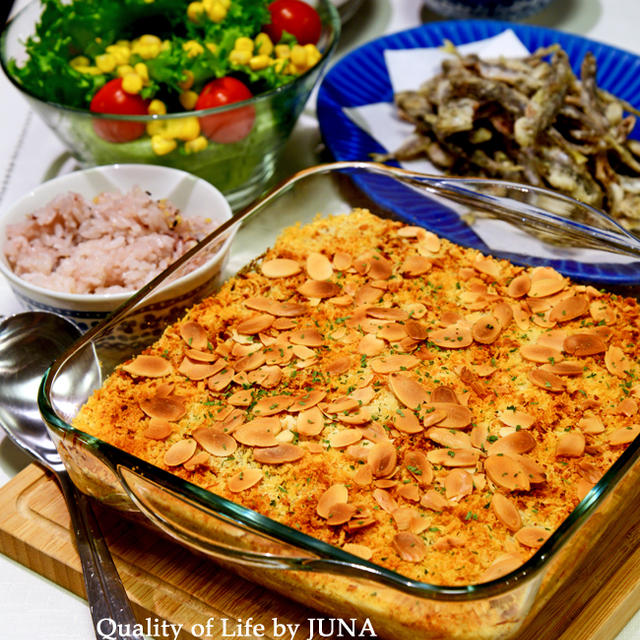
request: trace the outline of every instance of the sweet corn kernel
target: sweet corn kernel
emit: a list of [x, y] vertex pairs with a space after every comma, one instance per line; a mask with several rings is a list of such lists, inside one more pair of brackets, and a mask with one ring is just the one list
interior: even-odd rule
[[229, 55], [229, 61], [240, 65], [244, 65], [248, 64], [251, 57], [251, 52], [247, 51], [243, 51], [233, 50]]
[[157, 57], [161, 49], [161, 45], [156, 45], [150, 44], [146, 45], [141, 43], [136, 43], [132, 48], [132, 53], [136, 54], [145, 60], [153, 59], [153, 58]]
[[197, 56], [204, 52], [204, 47], [198, 42], [194, 40], [186, 41], [182, 45], [183, 50], [186, 52], [189, 58], [192, 58]]
[[194, 109], [196, 103], [198, 98], [198, 94], [193, 91], [184, 91], [179, 95], [179, 99], [180, 103], [185, 110], [190, 110]]
[[113, 46], [121, 47], [130, 49], [131, 46], [131, 42], [127, 40], [123, 39], [116, 41]]
[[95, 61], [97, 67], [104, 73], [111, 73], [116, 67], [116, 57], [109, 53], [107, 53], [96, 56]]
[[157, 36], [152, 34], [145, 34], [139, 37], [139, 42], [143, 45], [147, 45], [160, 46], [162, 43], [161, 39]]
[[134, 65], [135, 74], [136, 73], [139, 75], [143, 82], [143, 84], [147, 84], [149, 81], [149, 76], [148, 69], [146, 63], [139, 62]]
[[254, 43], [252, 39], [247, 37], [238, 37], [235, 42], [234, 49], [238, 51], [246, 51], [253, 52], [254, 47]]
[[152, 151], [157, 155], [165, 155], [173, 151], [177, 146], [176, 140], [168, 139], [158, 135], [153, 135], [151, 138], [151, 143]]
[[192, 21], [197, 23], [205, 12], [205, 8], [202, 2], [196, 1], [189, 4], [187, 8], [187, 15], [188, 19]]
[[193, 85], [194, 81], [194, 77], [193, 73], [189, 70], [185, 70], [183, 73], [184, 80], [177, 85], [184, 91], [190, 90]]
[[291, 61], [295, 66], [300, 67], [305, 67], [307, 60], [307, 54], [304, 48], [300, 45], [297, 44], [292, 47], [291, 53]]
[[142, 90], [143, 84], [142, 78], [136, 73], [129, 73], [124, 76], [122, 80], [122, 89], [126, 92], [132, 94], [138, 94]]
[[73, 58], [69, 63], [72, 68], [77, 70], [82, 67], [88, 67], [90, 64], [90, 59], [85, 56], [78, 56]]
[[194, 139], [186, 142], [185, 141], [184, 148], [187, 153], [196, 153], [204, 150], [208, 146], [208, 142], [205, 136], [199, 136]]
[[203, 7], [206, 12], [209, 13], [213, 6], [217, 1], [218, 0], [202, 0]]
[[161, 45], [160, 49], [162, 50], [160, 51], [169, 51], [171, 48], [171, 41], [169, 40], [164, 40]]
[[218, 51], [218, 46], [214, 43], [205, 43], [205, 47], [213, 54], [216, 54]]
[[265, 33], [261, 33], [256, 36], [255, 41], [255, 45], [257, 49], [257, 53], [260, 55], [265, 55], [269, 56], [273, 53], [274, 47], [269, 35]]
[[198, 118], [193, 116], [183, 118], [173, 121], [174, 126], [170, 129], [176, 139], [187, 141], [193, 140], [200, 135], [200, 126]]
[[[321, 55], [320, 51], [317, 48], [314, 44], [305, 44], [304, 48], [307, 54], [307, 61], [310, 67], [311, 66], [320, 59]], [[315, 62], [311, 62], [312, 59]]]
[[146, 124], [146, 130], [147, 134], [151, 137], [158, 136], [162, 136], [165, 130], [165, 125], [163, 121], [159, 120], [152, 120]]
[[151, 115], [163, 115], [167, 113], [167, 109], [165, 103], [158, 99], [153, 99], [150, 103], [148, 107], [148, 113]]
[[135, 71], [133, 67], [127, 64], [124, 64], [117, 67], [116, 72], [119, 77], [123, 77], [129, 74], [135, 73]]
[[227, 9], [219, 2], [215, 2], [207, 13], [209, 17], [212, 21], [218, 23], [225, 19], [227, 13]]
[[103, 73], [98, 67], [94, 66], [79, 66], [74, 69], [81, 73], [89, 75], [99, 75]]
[[270, 65], [270, 59], [268, 55], [260, 55], [251, 57], [250, 62], [249, 60], [249, 65], [252, 70], [260, 70], [265, 68]]
[[288, 59], [291, 54], [291, 49], [289, 45], [284, 44], [280, 44], [275, 46], [276, 57], [280, 59]]
[[117, 65], [128, 64], [130, 56], [130, 49], [127, 43], [127, 46], [117, 45], [110, 45], [106, 48], [106, 52], [114, 56]]
[[220, 4], [226, 9], [228, 10], [231, 4], [231, 0], [219, 0]]
[[273, 61], [273, 65], [276, 72], [281, 73], [283, 72], [288, 63], [287, 59], [281, 58], [280, 58]]

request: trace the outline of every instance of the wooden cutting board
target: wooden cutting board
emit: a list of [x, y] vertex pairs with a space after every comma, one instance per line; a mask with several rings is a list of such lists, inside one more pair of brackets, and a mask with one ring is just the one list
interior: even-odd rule
[[[280, 624], [301, 624], [295, 640], [307, 640], [310, 627], [309, 619], [321, 617], [318, 613], [217, 567], [215, 563], [187, 550], [146, 528], [132, 523], [110, 510], [101, 507], [97, 514], [139, 621], [162, 620], [182, 625], [181, 640], [192, 640], [192, 627], [215, 617], [213, 638], [222, 638], [222, 618], [230, 630], [238, 619], [265, 625], [265, 637], [274, 640], [272, 619], [276, 618]], [[640, 606], [640, 508], [622, 515], [604, 544], [588, 558], [576, 559], [575, 571], [567, 586], [554, 596], [537, 615], [527, 622], [517, 640], [613, 640]], [[63, 499], [54, 480], [36, 465], [30, 465], [0, 489], [0, 552], [10, 557], [80, 596], [84, 595], [80, 564], [69, 530], [69, 519]]]

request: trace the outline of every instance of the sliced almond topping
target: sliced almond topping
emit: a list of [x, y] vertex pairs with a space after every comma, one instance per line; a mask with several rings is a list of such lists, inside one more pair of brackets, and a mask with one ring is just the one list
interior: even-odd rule
[[528, 310], [523, 309], [520, 304], [514, 304], [510, 305], [513, 312], [513, 318], [516, 325], [520, 330], [525, 331], [529, 329], [530, 323], [530, 315]]
[[560, 377], [555, 374], [540, 367], [529, 371], [528, 370], [527, 376], [530, 381], [537, 386], [549, 392], [560, 392], [565, 390], [564, 381]]
[[206, 350], [208, 346], [208, 335], [206, 329], [196, 321], [186, 321], [180, 327], [180, 334], [185, 343], [190, 347], [197, 350]]
[[508, 303], [504, 302], [500, 302], [494, 306], [493, 310], [493, 314], [497, 319], [501, 325], [503, 329], [509, 326], [513, 320], [513, 312], [512, 308]]
[[347, 396], [342, 397], [337, 399], [328, 404], [325, 408], [325, 411], [330, 414], [334, 414], [342, 412], [347, 412], [359, 408], [360, 404], [355, 398]]
[[283, 374], [282, 369], [276, 365], [269, 366], [265, 365], [253, 370], [249, 374], [249, 382], [252, 384], [256, 384], [264, 388], [269, 389], [274, 388], [281, 382]]
[[353, 260], [352, 256], [345, 252], [335, 252], [333, 259], [333, 265], [336, 270], [340, 271], [344, 271], [350, 268], [352, 264]]
[[609, 373], [620, 378], [624, 378], [628, 376], [632, 365], [631, 361], [620, 347], [611, 345], [607, 350], [604, 357], [605, 365]]
[[539, 526], [528, 526], [520, 529], [515, 535], [515, 539], [524, 546], [532, 548], [537, 548], [543, 545], [550, 536], [551, 532]]
[[281, 425], [278, 418], [256, 418], [239, 427], [233, 434], [235, 439], [243, 445], [253, 447], [271, 447], [276, 446], [279, 442], [274, 438], [281, 430]]
[[581, 375], [584, 371], [584, 365], [576, 361], [562, 361], [552, 364], [545, 364], [540, 368], [542, 369], [556, 375], [563, 376], [572, 376]]
[[491, 481], [496, 485], [509, 491], [520, 490], [528, 491], [530, 488], [530, 482], [527, 474], [522, 464], [518, 460], [508, 455], [500, 454], [498, 455], [491, 455], [486, 458], [484, 462], [484, 466], [486, 474]]
[[198, 362], [209, 363], [215, 363], [219, 370], [224, 367], [224, 361], [221, 357], [220, 359], [217, 354], [210, 351], [201, 351], [194, 349], [187, 349], [185, 355], [190, 359]]
[[422, 561], [426, 554], [427, 548], [422, 539], [413, 533], [404, 531], [397, 534], [392, 541], [392, 545], [398, 554], [405, 562], [418, 563]]
[[343, 356], [334, 359], [325, 366], [325, 372], [330, 375], [335, 376], [339, 376], [347, 372], [351, 367], [351, 358], [348, 356]]
[[394, 471], [396, 466], [397, 458], [396, 450], [393, 444], [388, 441], [381, 441], [373, 445], [368, 456], [367, 461], [370, 466], [375, 477], [389, 477]]
[[599, 481], [603, 474], [599, 467], [592, 463], [586, 460], [583, 460], [578, 463], [579, 472], [584, 479], [588, 481], [591, 485], [595, 485]]
[[296, 344], [290, 349], [295, 357], [304, 360], [317, 357], [316, 352], [306, 346], [300, 344]]
[[587, 313], [588, 307], [588, 298], [584, 295], [574, 295], [563, 300], [553, 307], [549, 315], [549, 320], [557, 322], [566, 322], [579, 317]]
[[447, 417], [447, 413], [441, 409], [433, 409], [429, 412], [423, 411], [424, 416], [423, 421], [423, 427], [428, 428], [441, 422]]
[[296, 289], [300, 294], [308, 298], [331, 298], [340, 294], [340, 287], [335, 283], [327, 281], [308, 280]]
[[327, 519], [327, 524], [333, 526], [338, 526], [349, 522], [358, 509], [353, 505], [345, 503], [339, 503], [334, 505]]
[[279, 278], [292, 276], [297, 274], [302, 270], [300, 265], [294, 260], [282, 258], [275, 258], [277, 259], [266, 260], [261, 263], [261, 271], [263, 275], [269, 278]]
[[334, 419], [345, 424], [356, 425], [363, 425], [367, 423], [371, 420], [371, 416], [367, 408], [361, 407], [356, 410], [348, 413], [341, 412], [335, 415]]
[[470, 449], [472, 445], [470, 436], [464, 432], [436, 427], [432, 427], [427, 432], [428, 437], [435, 442], [449, 449]]
[[439, 402], [433, 402], [424, 406], [425, 420], [429, 415], [432, 410], [443, 410], [446, 414], [444, 419], [438, 422], [438, 426], [446, 428], [457, 429], [462, 429], [466, 427], [471, 423], [472, 417], [471, 411], [466, 407], [458, 404]]
[[423, 428], [415, 414], [412, 411], [406, 410], [399, 410], [392, 418], [394, 426], [399, 432], [410, 434], [414, 434], [422, 432]]
[[309, 347], [318, 347], [323, 345], [324, 341], [322, 333], [316, 327], [305, 327], [292, 332], [289, 337], [289, 339], [292, 344], [308, 346]]
[[274, 321], [272, 328], [278, 331], [286, 331], [295, 328], [297, 325], [296, 321], [291, 318], [281, 317], [277, 317]]
[[205, 451], [200, 451], [193, 456], [186, 462], [183, 465], [186, 470], [191, 471], [203, 466], [208, 466], [210, 459], [209, 454]]
[[144, 436], [150, 439], [157, 440], [165, 440], [173, 431], [171, 423], [164, 419], [154, 418], [150, 418], [147, 428], [143, 433]]
[[398, 504], [391, 496], [389, 492], [383, 489], [377, 488], [372, 491], [373, 497], [380, 507], [386, 512], [391, 514], [398, 508]]
[[294, 397], [292, 402], [288, 408], [288, 412], [297, 412], [307, 410], [316, 405], [326, 397], [326, 391], [316, 389], [309, 392]]
[[431, 394], [431, 401], [435, 403], [442, 403], [461, 404], [453, 388], [444, 385], [440, 385], [435, 388]]
[[404, 309], [387, 307], [368, 307], [366, 310], [366, 314], [370, 317], [380, 320], [395, 321], [403, 322], [409, 319], [409, 315]]
[[164, 456], [164, 461], [165, 465], [172, 467], [181, 465], [188, 461], [195, 453], [197, 446], [196, 440], [191, 439], [186, 439], [177, 442], [170, 446]]
[[486, 445], [488, 435], [488, 427], [484, 424], [477, 424], [472, 428], [470, 436], [471, 440], [471, 445], [476, 448], [483, 449]]
[[509, 553], [501, 556], [494, 561], [481, 575], [478, 580], [479, 583], [489, 582], [497, 579], [510, 573], [522, 565], [526, 558], [517, 553]]
[[397, 234], [399, 237], [408, 238], [412, 238], [417, 239], [422, 238], [426, 235], [426, 231], [422, 227], [410, 225], [406, 225], [408, 226], [403, 226], [398, 229]]
[[498, 419], [504, 424], [515, 429], [530, 429], [535, 422], [535, 417], [525, 412], [510, 410], [512, 409], [508, 409], [498, 414]]
[[478, 460], [479, 452], [472, 449], [453, 449], [443, 448], [430, 450], [427, 454], [427, 458], [432, 464], [439, 465], [446, 467], [468, 467], [475, 466]]
[[626, 427], [620, 428], [610, 433], [608, 439], [609, 445], [616, 446], [625, 445], [631, 443], [640, 433], [640, 425], [632, 425]]
[[447, 474], [444, 479], [445, 495], [447, 500], [458, 501], [464, 497], [471, 494], [473, 490], [473, 479], [470, 473], [463, 469], [454, 469]]
[[354, 298], [355, 305], [367, 305], [378, 301], [382, 294], [381, 290], [368, 283], [357, 289]]
[[304, 456], [304, 449], [296, 445], [288, 443], [281, 443], [274, 447], [254, 449], [254, 459], [258, 462], [264, 464], [278, 464], [294, 462], [300, 459]]
[[219, 392], [226, 388], [231, 382], [234, 376], [234, 370], [230, 367], [226, 367], [211, 377], [207, 381], [207, 385], [211, 390]]
[[142, 411], [150, 417], [175, 422], [179, 420], [185, 415], [186, 411], [184, 400], [177, 396], [157, 396], [139, 400], [139, 405]]
[[217, 363], [198, 362], [185, 357], [182, 362], [177, 372], [193, 381], [203, 380], [210, 377], [221, 370], [220, 365]]
[[376, 394], [372, 386], [366, 386], [355, 390], [348, 395], [357, 401], [361, 405], [368, 405], [374, 398]]
[[546, 482], [546, 474], [544, 468], [539, 464], [530, 458], [523, 455], [512, 455], [511, 457], [519, 463], [523, 468], [530, 484], [542, 484]]
[[495, 492], [491, 501], [491, 506], [494, 513], [500, 522], [510, 530], [515, 532], [522, 528], [522, 523], [520, 514], [518, 510], [511, 500], [500, 493]]
[[194, 431], [193, 436], [195, 440], [204, 450], [213, 455], [219, 457], [226, 457], [233, 454], [237, 448], [237, 444], [235, 439], [226, 433], [222, 433], [206, 427], [202, 427]]
[[539, 298], [553, 295], [563, 290], [566, 285], [564, 279], [556, 278], [540, 278], [532, 281], [528, 294], [529, 297], [534, 298]]
[[413, 530], [415, 526], [423, 520], [419, 511], [413, 507], [409, 506], [404, 506], [396, 509], [392, 514], [398, 530], [403, 531]]
[[579, 432], [575, 431], [573, 432], [565, 433], [559, 436], [556, 449], [556, 456], [561, 457], [581, 457], [584, 453], [586, 441], [584, 435]]
[[439, 512], [444, 510], [449, 506], [448, 502], [441, 494], [430, 488], [422, 497], [419, 504], [424, 508]]
[[397, 495], [407, 500], [414, 502], [418, 502], [420, 499], [420, 492], [419, 488], [417, 484], [405, 484], [397, 489]]
[[401, 268], [401, 272], [408, 277], [416, 277], [428, 272], [432, 266], [432, 260], [426, 257], [418, 255], [410, 255], [405, 258]]
[[373, 480], [373, 476], [371, 468], [367, 463], [363, 465], [359, 466], [356, 472], [353, 477], [354, 482], [360, 486], [369, 486]]
[[499, 439], [490, 445], [487, 449], [488, 455], [507, 454], [512, 455], [513, 453], [517, 455], [529, 452], [536, 446], [536, 441], [531, 432], [524, 430], [519, 430]]
[[502, 330], [502, 326], [498, 319], [492, 314], [485, 314], [473, 324], [471, 331], [473, 339], [482, 344], [491, 344], [496, 340]]
[[338, 449], [345, 448], [358, 442], [362, 439], [362, 433], [357, 429], [347, 429], [341, 431], [335, 432], [329, 436], [329, 443], [333, 448]]
[[274, 317], [269, 314], [259, 314], [257, 315], [242, 321], [236, 326], [236, 329], [239, 334], [246, 335], [254, 335], [264, 331], [270, 327], [274, 321]]
[[370, 560], [373, 555], [373, 551], [367, 546], [355, 543], [345, 543], [342, 548], [345, 551], [351, 554], [359, 557], [365, 560]]
[[440, 252], [441, 243], [440, 239], [437, 235], [433, 233], [428, 231], [422, 230], [424, 232], [418, 236], [418, 249], [421, 253], [425, 251], [434, 254]]
[[358, 353], [368, 356], [376, 356], [385, 350], [385, 344], [384, 340], [378, 338], [371, 334], [367, 334], [359, 341], [357, 349]]
[[389, 342], [398, 342], [407, 337], [406, 327], [402, 324], [393, 322], [387, 324], [377, 333], [377, 337], [381, 338]]
[[595, 416], [593, 417], [585, 417], [580, 419], [578, 423], [578, 427], [585, 433], [590, 434], [599, 434], [604, 432], [605, 428], [604, 424], [600, 418]]
[[398, 400], [410, 409], [415, 410], [420, 405], [428, 401], [428, 396], [426, 391], [422, 385], [412, 378], [407, 375], [400, 373], [389, 375], [388, 382], [390, 388]]
[[487, 275], [496, 280], [500, 280], [502, 276], [502, 271], [500, 265], [492, 258], [488, 256], [478, 255], [474, 260], [472, 266], [479, 272]]
[[173, 368], [170, 362], [166, 359], [160, 356], [148, 355], [138, 355], [133, 361], [120, 367], [125, 371], [132, 375], [143, 377], [150, 377], [152, 378], [163, 377], [173, 373]]
[[403, 462], [404, 466], [414, 477], [422, 488], [429, 485], [433, 482], [433, 469], [426, 456], [423, 452], [415, 450], [406, 452]]
[[547, 347], [560, 352], [564, 350], [564, 342], [568, 334], [564, 330], [558, 329], [553, 329], [539, 336], [537, 340], [537, 344]]
[[471, 329], [467, 326], [462, 324], [453, 324], [444, 328], [434, 330], [429, 332], [428, 339], [436, 345], [443, 348], [452, 348], [454, 349], [468, 347], [473, 341]]
[[371, 265], [368, 274], [372, 279], [379, 280], [386, 280], [393, 274], [393, 266], [390, 261], [377, 254], [370, 259]]
[[288, 409], [295, 399], [293, 396], [287, 395], [275, 395], [261, 398], [256, 404], [252, 412], [258, 416], [271, 416], [286, 410]]
[[258, 484], [263, 479], [263, 473], [260, 469], [250, 468], [246, 468], [228, 479], [227, 486], [230, 492], [237, 493], [244, 491]]
[[320, 281], [329, 280], [333, 274], [333, 266], [326, 256], [317, 252], [312, 252], [307, 257], [305, 266], [308, 276], [313, 280]]
[[340, 504], [348, 503], [348, 489], [344, 484], [338, 483], [328, 488], [320, 497], [316, 509], [316, 513], [322, 518], [327, 519], [335, 505]]
[[385, 374], [393, 373], [414, 368], [421, 362], [415, 356], [408, 354], [394, 354], [390, 355], [376, 357], [371, 359], [370, 364], [371, 369], [376, 373]]
[[589, 356], [605, 352], [607, 347], [603, 339], [597, 335], [590, 333], [576, 333], [567, 337], [564, 342], [564, 351], [575, 356]]
[[521, 274], [513, 279], [507, 287], [507, 294], [513, 298], [520, 298], [529, 293], [531, 282], [529, 275], [525, 274]]
[[593, 320], [597, 323], [604, 323], [607, 325], [615, 324], [616, 320], [616, 312], [603, 301], [599, 300], [593, 300], [589, 306], [589, 312]]
[[252, 389], [242, 389], [232, 394], [227, 398], [227, 402], [232, 406], [241, 407], [246, 407], [250, 405], [253, 401]]
[[300, 412], [297, 417], [296, 424], [296, 430], [299, 434], [307, 436], [315, 436], [320, 434], [324, 427], [324, 416], [318, 407], [314, 407]]
[[422, 341], [427, 339], [428, 333], [425, 327], [421, 323], [413, 319], [411, 319], [405, 322], [405, 330], [408, 337], [414, 340], [418, 341]]
[[538, 363], [548, 363], [562, 360], [563, 358], [562, 354], [558, 351], [550, 347], [542, 345], [538, 343], [529, 344], [525, 344], [520, 347], [520, 355], [526, 360]]
[[336, 306], [342, 307], [346, 307], [352, 305], [354, 300], [352, 296], [348, 295], [343, 295], [334, 297], [328, 299], [328, 302]]

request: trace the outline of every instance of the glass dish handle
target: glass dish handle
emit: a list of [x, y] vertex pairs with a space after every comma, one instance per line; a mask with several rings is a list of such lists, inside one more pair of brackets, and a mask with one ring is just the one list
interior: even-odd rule
[[[149, 480], [128, 468], [119, 466], [118, 475], [124, 489], [137, 508], [162, 532], [181, 543], [215, 558], [258, 568], [325, 573], [346, 577], [370, 579], [397, 587], [399, 577], [405, 591], [419, 593], [424, 591], [424, 585], [411, 581], [338, 549], [333, 549], [333, 555], [344, 556], [344, 559], [318, 557], [309, 551], [280, 542], [266, 534], [261, 535], [256, 532], [258, 523], [252, 523], [252, 529], [227, 515], [208, 509]], [[194, 521], [202, 524], [198, 531], [193, 525]], [[248, 544], [254, 548], [245, 548]]]

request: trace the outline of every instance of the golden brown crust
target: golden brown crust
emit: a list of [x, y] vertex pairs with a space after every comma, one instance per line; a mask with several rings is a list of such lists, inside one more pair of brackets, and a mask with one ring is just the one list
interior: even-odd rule
[[636, 302], [575, 284], [548, 268], [525, 269], [452, 244], [418, 228], [404, 226], [358, 209], [348, 216], [326, 217], [306, 226], [287, 229], [260, 263], [228, 282], [217, 295], [196, 306], [144, 354], [163, 357], [171, 367], [153, 367], [153, 377], [134, 359], [117, 370], [81, 411], [73, 425], [210, 490], [336, 546], [345, 547], [412, 578], [438, 584], [460, 585], [483, 581], [528, 558], [571, 511], [638, 432], [635, 382], [639, 316]]

